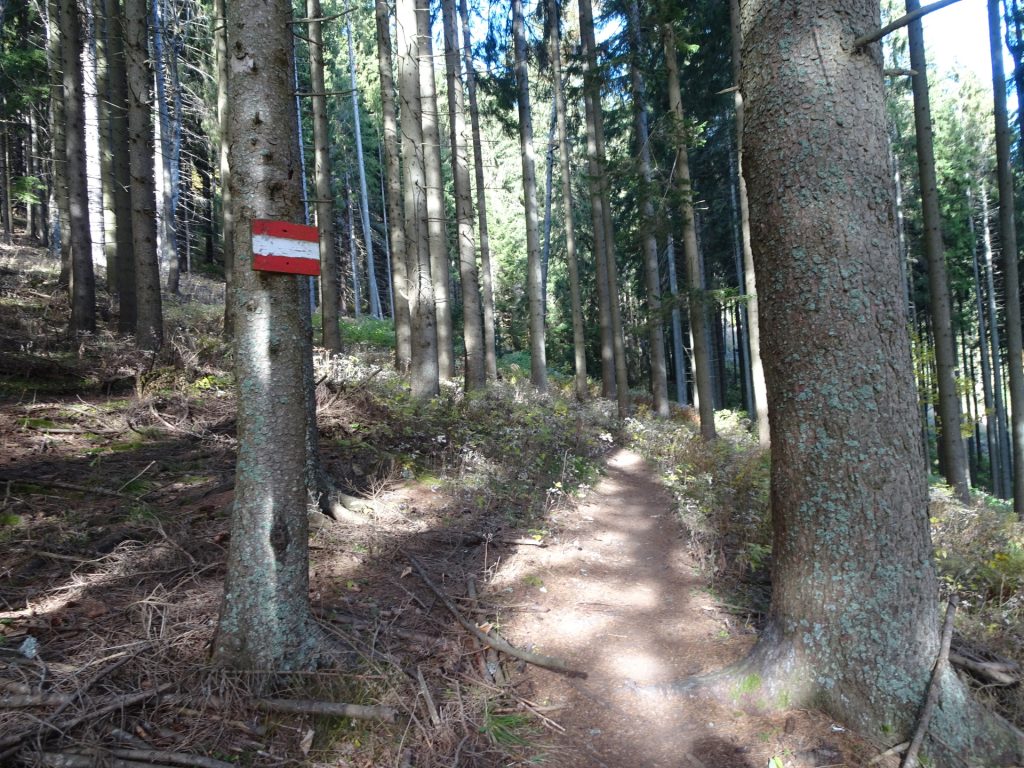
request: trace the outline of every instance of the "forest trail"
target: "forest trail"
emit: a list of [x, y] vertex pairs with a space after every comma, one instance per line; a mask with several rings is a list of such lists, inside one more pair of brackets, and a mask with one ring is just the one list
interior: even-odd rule
[[547, 733], [558, 756], [550, 762], [569, 768], [761, 768], [777, 757], [786, 768], [862, 765], [863, 750], [821, 714], [797, 711], [762, 718], [695, 698], [660, 699], [636, 694], [634, 684], [662, 683], [717, 670], [741, 658], [754, 640], [753, 633], [722, 612], [686, 550], [686, 543], [674, 514], [675, 502], [639, 456], [621, 448], [607, 457], [605, 475], [584, 501], [553, 516], [558, 542], [545, 548], [524, 548], [498, 571], [492, 586], [496, 589], [515, 585], [516, 591], [548, 611], [516, 613], [501, 625], [503, 633], [514, 642], [567, 660], [571, 667], [588, 672], [587, 680], [575, 679], [531, 668], [529, 694], [519, 689], [554, 722]]

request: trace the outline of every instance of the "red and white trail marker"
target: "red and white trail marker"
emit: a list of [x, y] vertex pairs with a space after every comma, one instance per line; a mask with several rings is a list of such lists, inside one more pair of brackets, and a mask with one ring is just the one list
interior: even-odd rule
[[319, 236], [317, 227], [264, 219], [253, 219], [251, 223], [253, 256], [252, 265], [253, 270], [315, 276], [320, 276]]

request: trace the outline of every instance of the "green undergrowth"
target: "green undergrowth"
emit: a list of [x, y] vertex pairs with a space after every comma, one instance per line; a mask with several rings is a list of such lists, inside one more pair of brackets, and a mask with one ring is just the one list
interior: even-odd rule
[[[770, 456], [759, 447], [743, 415], [723, 411], [715, 415], [720, 439], [709, 444], [702, 441], [690, 410], [677, 410], [669, 421], [639, 417], [626, 420], [626, 432], [630, 445], [658, 467], [663, 482], [676, 497], [678, 515], [693, 553], [724, 604], [756, 614], [766, 611], [770, 592], [771, 533], [769, 496]], [[957, 502], [947, 487], [933, 483], [929, 510], [937, 568], [944, 593], [958, 593], [962, 605], [957, 616], [957, 640], [982, 658], [1024, 661], [1024, 527], [1007, 502], [976, 492], [969, 506]], [[1024, 690], [1020, 685], [1006, 687], [980, 686], [978, 693], [1019, 726], [1024, 724]]]
[[416, 479], [431, 487], [441, 487], [460, 496], [462, 506], [478, 514], [499, 510], [513, 525], [533, 522], [559, 496], [575, 492], [597, 476], [597, 459], [607, 446], [615, 423], [606, 403], [578, 403], [555, 385], [549, 394], [536, 394], [527, 380], [509, 376], [480, 392], [465, 393], [459, 384], [443, 384], [439, 396], [425, 401], [410, 396], [407, 382], [393, 371], [386, 359], [352, 355], [317, 360], [317, 376], [323, 383], [317, 397], [321, 404], [321, 444], [333, 474], [353, 491], [367, 493], [390, 481]]

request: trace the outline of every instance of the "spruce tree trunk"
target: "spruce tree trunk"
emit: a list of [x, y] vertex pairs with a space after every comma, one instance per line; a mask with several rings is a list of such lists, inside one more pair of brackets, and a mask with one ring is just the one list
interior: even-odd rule
[[1024, 519], [1024, 368], [1022, 364], [1022, 334], [1017, 242], [1014, 206], [1014, 193], [1009, 144], [1009, 133], [998, 6], [998, 0], [988, 0], [988, 8], [993, 81], [997, 174], [999, 189], [999, 214], [1005, 297], [1007, 364], [1009, 378], [1011, 429], [1013, 452], [1012, 476], [1014, 509], [1019, 519]]
[[91, 333], [96, 330], [95, 309], [95, 283], [89, 215], [85, 137], [85, 111], [81, 55], [82, 51], [82, 18], [77, 0], [62, 0], [60, 11], [61, 57], [65, 111], [65, 153], [70, 231], [68, 235], [71, 249], [71, 311], [70, 330], [72, 334]]
[[543, 242], [541, 254], [541, 304], [544, 314], [545, 326], [547, 322], [548, 284], [548, 277], [551, 248], [553, 176], [557, 114], [553, 94], [549, 121], [549, 126], [545, 157], [545, 178], [544, 199]]
[[104, 0], [104, 8], [107, 19], [109, 86], [109, 131], [112, 153], [111, 162], [116, 230], [115, 247], [118, 255], [116, 281], [120, 304], [119, 329], [120, 333], [135, 333], [137, 319], [137, 305], [132, 230], [131, 182], [128, 131], [128, 98], [124, 41], [124, 20], [119, 0]]
[[[4, 243], [10, 243], [12, 232], [11, 196], [10, 176], [7, 159], [8, 133], [7, 127], [2, 127], [0, 131], [0, 234]], [[0, 100], [0, 106], [3, 106], [2, 100]]]
[[376, 268], [370, 223], [366, 174], [362, 141], [360, 110], [358, 104], [358, 94], [355, 59], [351, 24], [351, 20], [347, 21], [346, 28], [354, 134], [354, 142], [356, 151], [360, 188], [360, 213], [364, 244], [367, 256], [368, 297], [371, 316], [378, 319], [383, 317], [376, 273]]
[[321, 267], [320, 284], [321, 295], [322, 345], [333, 354], [342, 351], [340, 328], [338, 289], [340, 285], [338, 270], [337, 242], [334, 199], [331, 181], [330, 139], [326, 98], [320, 0], [306, 0], [306, 15], [311, 20], [308, 25], [314, 148], [314, 171], [316, 194], [316, 209]]
[[702, 437], [708, 441], [717, 437], [714, 421], [714, 397], [710, 367], [707, 319], [708, 309], [703, 288], [702, 271], [694, 216], [688, 154], [686, 144], [684, 115], [681, 98], [675, 37], [671, 24], [663, 26], [663, 40], [668, 78], [669, 104], [675, 123], [676, 162], [676, 188], [681, 195], [680, 208], [683, 226], [683, 243], [689, 293], [689, 316], [692, 342], [695, 391], [694, 399], [698, 407]]
[[463, 38], [463, 55], [466, 74], [466, 88], [469, 105], [474, 161], [474, 178], [476, 193], [482, 290], [485, 367], [488, 381], [497, 379], [497, 368], [496, 325], [494, 303], [493, 280], [489, 243], [484, 166], [476, 88], [476, 81], [472, 55], [471, 34], [469, 25], [467, 0], [460, 0], [459, 7]]
[[218, 144], [219, 172], [219, 186], [221, 194], [221, 251], [224, 265], [225, 287], [224, 328], [226, 337], [230, 338], [234, 331], [231, 295], [233, 284], [234, 225], [228, 145], [228, 92], [229, 70], [228, 60], [225, 0], [213, 0], [213, 16], [212, 20], [217, 70], [217, 119], [219, 131]]
[[[311, 362], [311, 338], [306, 316], [309, 299], [300, 285], [306, 278], [251, 270], [251, 238], [235, 237], [235, 362], [238, 385], [238, 453], [226, 586], [212, 654], [219, 663], [236, 668], [279, 671], [305, 669], [314, 665], [318, 643], [308, 598], [307, 466], [309, 419], [305, 377]], [[285, 0], [233, 0], [228, 10], [228, 39], [233, 57], [229, 107], [230, 160], [234, 211], [240, 234], [249, 232], [252, 219], [261, 218], [297, 222], [304, 218], [292, 96], [291, 4]]]
[[396, 18], [400, 112], [401, 122], [405, 236], [411, 324], [410, 365], [411, 390], [414, 397], [427, 398], [437, 395], [439, 391], [436, 320], [427, 227], [427, 208], [420, 92], [420, 55], [416, 0], [396, 0]]
[[594, 45], [593, 14], [590, 0], [579, 0], [579, 19], [584, 71], [583, 88], [587, 142], [588, 172], [588, 184], [591, 207], [594, 258], [598, 301], [602, 387], [602, 397], [610, 398], [616, 394], [616, 369], [611, 312], [611, 301], [608, 290], [608, 252], [606, 238], [604, 207], [607, 202], [603, 195], [602, 182], [603, 169], [600, 163], [597, 130], [600, 108], [600, 82]]
[[[886, 745], [905, 740], [913, 732], [939, 647], [938, 584], [932, 560], [925, 465], [918, 446], [915, 389], [892, 213], [892, 173], [887, 158], [882, 66], [877, 44], [857, 56], [849, 53], [854, 38], [879, 26], [878, 0], [824, 0], [805, 2], [746, 0], [741, 7], [744, 38], [742, 85], [747, 105], [745, 137], [754, 255], [761, 298], [762, 339], [771, 414], [773, 551], [772, 598], [767, 627], [740, 674], [756, 681], [756, 691], [740, 698], [798, 706], [812, 701], [849, 726]], [[981, 761], [1003, 765], [1020, 756], [1020, 746], [976, 705], [948, 666], [941, 675], [942, 705], [936, 710], [926, 743], [927, 755], [940, 767]]]
[[669, 407], [663, 324], [661, 314], [661, 281], [659, 272], [655, 214], [653, 198], [651, 163], [645, 85], [638, 60], [643, 47], [638, 0], [632, 0], [629, 7], [629, 27], [632, 50], [631, 73], [635, 130], [641, 180], [641, 207], [643, 216], [641, 237], [643, 242], [648, 315], [647, 320], [650, 350], [651, 388], [653, 401], [652, 414], [662, 418], [669, 417]]
[[672, 298], [672, 310], [671, 315], [673, 346], [673, 362], [676, 387], [676, 395], [677, 403], [681, 405], [688, 405], [683, 346], [683, 338], [680, 309], [679, 308], [675, 250], [673, 237], [670, 233], [667, 239], [666, 256], [669, 287]]
[[375, 12], [383, 127], [384, 174], [387, 182], [386, 202], [391, 259], [391, 277], [394, 300], [394, 319], [396, 339], [396, 368], [403, 373], [410, 367], [410, 310], [407, 247], [403, 222], [399, 140], [394, 98], [392, 51], [388, 5], [386, 0], [376, 0]]
[[481, 299], [478, 278], [473, 227], [474, 221], [470, 182], [462, 79], [460, 74], [459, 41], [455, 0], [442, 0], [442, 6], [450, 133], [458, 231], [459, 259], [463, 298], [463, 333], [465, 348], [465, 387], [467, 391], [484, 387], [486, 383]]
[[526, 59], [527, 55], [522, 0], [512, 0], [512, 16], [515, 58], [519, 135], [522, 158], [524, 201], [527, 248], [527, 288], [531, 366], [531, 382], [541, 393], [547, 389], [544, 313], [542, 299], [539, 231], [532, 121], [529, 91], [529, 78]]
[[68, 205], [66, 154], [66, 121], [62, 74], [59, 22], [60, 16], [59, 0], [47, 0], [47, 62], [50, 86], [51, 166], [52, 170], [53, 218], [52, 235], [50, 239], [51, 249], [60, 260], [61, 267], [58, 282], [62, 288], [69, 288], [71, 279], [70, 244], [70, 215]]
[[440, 134], [434, 70], [429, 0], [417, 0], [417, 20], [419, 36], [420, 117], [422, 125], [428, 243], [434, 303], [436, 313], [437, 361], [440, 379], [448, 380], [454, 377], [453, 331], [450, 293], [450, 273], [440, 149]]
[[[917, 155], [919, 169], [923, 218], [923, 248], [928, 267], [930, 301], [929, 305], [935, 342], [935, 353], [937, 374], [939, 427], [938, 438], [941, 461], [946, 479], [962, 502], [967, 503], [971, 497], [961, 431], [961, 410], [956, 381], [956, 356], [951, 317], [951, 302], [946, 267], [936, 176], [926, 59], [921, 20], [909, 23], [908, 30], [911, 67], [917, 73], [912, 77]], [[908, 13], [920, 7], [919, 0], [905, 0]]]
[[559, 149], [561, 176], [561, 188], [566, 247], [566, 258], [569, 284], [573, 331], [574, 361], [574, 388], [577, 399], [584, 400], [589, 396], [586, 363], [586, 343], [582, 310], [579, 270], [576, 248], [575, 217], [573, 206], [571, 179], [571, 162], [566, 123], [566, 109], [562, 82], [559, 10], [556, 0], [547, 0], [550, 23], [549, 44]]
[[173, 150], [173, 127], [168, 102], [168, 89], [163, 17], [162, 0], [150, 0], [150, 29], [152, 45], [152, 59], [155, 71], [157, 121], [158, 132], [160, 168], [158, 192], [158, 199], [160, 214], [158, 218], [159, 234], [158, 244], [160, 262], [167, 267], [167, 291], [175, 296], [179, 289], [179, 274], [176, 249], [175, 214], [172, 176]]
[[989, 354], [988, 327], [982, 284], [980, 276], [977, 236], [975, 230], [972, 193], [968, 189], [968, 224], [971, 235], [972, 253], [972, 270], [974, 282], [975, 304], [978, 320], [978, 338], [982, 378], [985, 433], [991, 483], [990, 490], [994, 495], [999, 495], [1001, 482], [999, 468], [1000, 448], [998, 440], [999, 436], [999, 418], [993, 396], [992, 371]]
[[135, 289], [137, 304], [136, 341], [142, 349], [158, 350], [163, 344], [163, 330], [159, 267], [157, 249], [153, 114], [152, 109], [152, 91], [153, 73], [148, 52], [148, 19], [146, 0], [124, 0], [126, 72], [128, 88], [128, 137], [131, 184], [132, 239], [135, 262]]
[[106, 266], [107, 288], [113, 297], [119, 292], [116, 277], [118, 272], [117, 233], [117, 224], [114, 198], [113, 159], [113, 143], [111, 134], [112, 108], [110, 73], [110, 53], [109, 49], [110, 29], [114, 21], [107, 17], [102, 0], [93, 0], [92, 14], [94, 27], [96, 104], [97, 116], [97, 138], [100, 170], [101, 216], [103, 236], [103, 253]]
[[362, 315], [362, 298], [361, 287], [362, 283], [354, 229], [352, 190], [349, 181], [348, 175], [346, 175], [345, 182], [346, 236], [349, 248], [351, 280], [352, 279], [354, 318], [359, 319]]

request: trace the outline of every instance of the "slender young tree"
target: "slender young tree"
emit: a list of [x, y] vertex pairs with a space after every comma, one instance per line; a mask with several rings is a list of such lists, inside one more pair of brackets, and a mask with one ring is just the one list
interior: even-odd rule
[[[252, 271], [252, 239], [235, 237], [235, 361], [238, 384], [238, 455], [226, 586], [213, 652], [220, 664], [240, 668], [283, 671], [308, 668], [314, 663], [319, 639], [310, 617], [308, 593], [307, 468], [307, 387], [298, 385], [311, 361], [311, 338], [304, 318], [309, 304], [297, 276]], [[240, 231], [248, 231], [253, 218], [297, 221], [303, 218], [293, 100], [292, 11], [289, 1], [233, 0], [227, 10], [228, 40], [235, 60], [229, 93], [229, 129], [234, 211]]]
[[400, 372], [407, 370], [410, 363], [410, 317], [409, 282], [407, 268], [407, 246], [403, 221], [399, 138], [394, 98], [393, 60], [389, 13], [387, 0], [375, 0], [376, 32], [382, 109], [384, 170], [387, 186], [386, 202], [388, 223], [387, 228], [390, 241], [392, 287], [394, 299], [394, 319], [396, 339], [396, 366]]
[[81, 55], [83, 22], [77, 0], [62, 0], [60, 11], [61, 57], [66, 126], [65, 131], [65, 155], [70, 221], [71, 273], [71, 311], [70, 330], [72, 334], [90, 333], [96, 330], [95, 309], [95, 290], [88, 202], [85, 136], [85, 112]]
[[454, 376], [453, 330], [450, 293], [450, 263], [448, 253], [439, 126], [432, 41], [432, 29], [429, 0], [417, 0], [417, 18], [419, 37], [420, 112], [423, 137], [423, 160], [426, 188], [427, 232], [436, 319], [437, 360], [440, 379], [447, 380]]
[[229, 338], [233, 333], [234, 325], [231, 313], [232, 302], [230, 298], [233, 287], [234, 221], [231, 197], [230, 169], [227, 134], [228, 126], [228, 92], [229, 70], [227, 43], [225, 0], [213, 0], [213, 16], [212, 20], [217, 74], [217, 105], [219, 184], [221, 195], [221, 249], [224, 267], [225, 287], [224, 330]]
[[458, 247], [463, 299], [463, 335], [465, 347], [465, 387], [467, 391], [484, 387], [486, 383], [481, 303], [473, 229], [473, 214], [464, 110], [464, 100], [460, 61], [455, 0], [442, 0], [442, 8], [451, 149], [458, 230]]
[[126, 71], [129, 97], [128, 106], [128, 127], [129, 161], [131, 180], [132, 240], [135, 263], [135, 291], [137, 300], [136, 341], [142, 349], [157, 350], [163, 345], [163, 330], [159, 267], [157, 250], [153, 115], [152, 110], [152, 93], [153, 73], [148, 52], [148, 19], [146, 0], [124, 0]]
[[1014, 509], [1019, 518], [1024, 519], [1024, 368], [1022, 364], [1022, 340], [1020, 295], [1013, 180], [1009, 145], [1010, 141], [998, 0], [988, 0], [988, 10], [993, 83], [997, 173], [999, 189], [999, 214], [1005, 298], [1007, 361], [1009, 379], [1013, 466], [1012, 474]]
[[[946, 479], [960, 500], [966, 503], [970, 495], [966, 461], [961, 433], [960, 398], [956, 383], [956, 357], [951, 315], [952, 311], [947, 274], [936, 176], [930, 101], [922, 24], [918, 18], [908, 26], [911, 67], [915, 73], [912, 78], [917, 155], [920, 180], [924, 233], [923, 248], [928, 267], [930, 301], [929, 306], [934, 337], [938, 396], [938, 435], [942, 466]], [[913, 12], [920, 7], [919, 0], [906, 0], [907, 13]]]
[[314, 171], [316, 194], [316, 209], [321, 266], [320, 285], [321, 295], [322, 345], [332, 353], [339, 353], [342, 348], [339, 311], [340, 306], [338, 293], [340, 285], [337, 250], [336, 220], [333, 191], [331, 185], [330, 137], [328, 122], [324, 68], [324, 48], [322, 40], [322, 12], [320, 0], [306, 0], [306, 13], [308, 18], [309, 50], [314, 146]]
[[558, 135], [558, 145], [561, 174], [561, 189], [566, 248], [566, 261], [568, 273], [573, 331], [575, 373], [574, 386], [577, 399], [585, 400], [589, 393], [586, 363], [586, 343], [582, 307], [579, 270], [576, 247], [575, 216], [573, 208], [571, 181], [572, 168], [566, 122], [566, 110], [562, 78], [560, 30], [560, 8], [556, 0], [547, 0], [549, 20], [549, 52], [552, 68], [552, 83]]
[[378, 319], [383, 317], [380, 299], [369, 214], [369, 206], [364, 155], [362, 143], [362, 134], [356, 74], [356, 68], [351, 19], [346, 22], [346, 29], [354, 135], [354, 142], [356, 150], [360, 189], [360, 214], [364, 245], [366, 250], [369, 303], [371, 316]]
[[743, 285], [751, 385], [759, 443], [766, 447], [770, 439], [769, 420], [763, 363], [761, 358], [759, 308], [750, 236], [749, 208], [746, 181], [743, 171], [743, 140], [744, 106], [742, 91], [738, 86], [741, 66], [742, 33], [739, 16], [739, 0], [730, 0], [730, 18], [732, 34], [732, 62], [734, 83], [737, 87], [734, 93], [734, 109], [736, 129], [736, 173], [743, 269]]
[[[745, 136], [753, 248], [761, 299], [765, 369], [771, 412], [773, 553], [772, 598], [767, 627], [739, 674], [758, 683], [750, 699], [796, 706], [811, 701], [866, 735], [887, 743], [902, 741], [913, 733], [939, 648], [938, 588], [929, 533], [927, 479], [917, 431], [915, 390], [892, 211], [892, 173], [887, 159], [882, 64], [877, 45], [851, 55], [854, 38], [879, 26], [878, 0], [745, 0], [741, 5], [744, 44], [742, 85], [747, 103]], [[935, 765], [1009, 764], [1020, 759], [1020, 744], [974, 704], [949, 666], [940, 672], [941, 697], [925, 745]]]
[[479, 243], [483, 308], [483, 324], [486, 376], [492, 381], [497, 378], [496, 326], [492, 268], [490, 254], [484, 165], [479, 116], [476, 92], [476, 79], [472, 54], [472, 44], [467, 0], [460, 0], [459, 7], [463, 38], [463, 56], [466, 75], [466, 90], [469, 106], [474, 162], [474, 176], [479, 234]]
[[517, 93], [519, 135], [522, 163], [525, 218], [527, 246], [527, 287], [531, 365], [531, 382], [539, 391], [546, 391], [547, 385], [544, 315], [542, 300], [539, 228], [536, 188], [536, 178], [525, 32], [521, 0], [512, 0], [512, 15]]
[[669, 107], [676, 125], [674, 139], [676, 147], [675, 170], [675, 186], [681, 197], [680, 207], [683, 229], [683, 244], [689, 293], [688, 303], [693, 355], [693, 372], [702, 436], [708, 440], [716, 438], [714, 418], [714, 402], [708, 345], [707, 321], [708, 309], [704, 292], [693, 207], [684, 113], [681, 98], [675, 35], [671, 23], [665, 23], [662, 29], [668, 84]]
[[411, 323], [410, 366], [411, 389], [414, 396], [420, 398], [432, 397], [439, 393], [438, 341], [427, 227], [427, 186], [424, 169], [424, 144], [421, 118], [419, 37], [416, 0], [396, 0], [396, 27], [402, 146], [405, 238]]
[[629, 33], [633, 50], [630, 65], [635, 131], [635, 140], [637, 145], [641, 186], [642, 233], [648, 314], [648, 339], [650, 347], [651, 389], [653, 402], [652, 411], [658, 417], [665, 418], [669, 417], [669, 407], [665, 353], [664, 330], [661, 314], [661, 281], [659, 271], [655, 213], [652, 185], [651, 158], [646, 100], [646, 89], [638, 59], [643, 48], [638, 0], [631, 0], [629, 7]]

